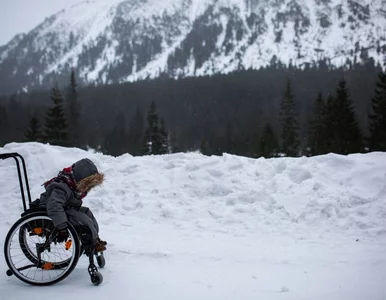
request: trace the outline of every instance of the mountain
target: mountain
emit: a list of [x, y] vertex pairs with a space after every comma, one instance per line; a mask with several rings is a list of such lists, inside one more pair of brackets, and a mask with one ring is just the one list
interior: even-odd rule
[[60, 82], [66, 81], [71, 68], [75, 67], [81, 82], [91, 84], [118, 83], [162, 76], [177, 77], [210, 75], [277, 64], [304, 66], [324, 60], [333, 66], [346, 66], [371, 60], [381, 65], [386, 64], [386, 0], [163, 0], [88, 0], [51, 16], [27, 34], [18, 35], [6, 45], [0, 47], [0, 93], [51, 86], [56, 79]]

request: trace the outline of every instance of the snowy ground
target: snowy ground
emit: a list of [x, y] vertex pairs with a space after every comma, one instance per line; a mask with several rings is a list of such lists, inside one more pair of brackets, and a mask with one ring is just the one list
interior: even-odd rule
[[[0, 300], [33, 299], [43, 296], [47, 299], [68, 300], [73, 294], [76, 299], [161, 299], [170, 300], [191, 299], [212, 300], [241, 299], [352, 300], [357, 299], [386, 300], [386, 153], [376, 153], [341, 156], [332, 154], [311, 158], [252, 159], [225, 154], [218, 157], [208, 157], [195, 153], [182, 153], [161, 156], [135, 157], [127, 155], [116, 158], [77, 149], [69, 149], [33, 143], [21, 144], [11, 143], [0, 149], [0, 153], [17, 152], [23, 155], [27, 161], [32, 197], [37, 198], [42, 191], [41, 183], [56, 175], [59, 170], [84, 157], [90, 157], [106, 175], [105, 185], [91, 192], [83, 203], [91, 208], [101, 224], [101, 237], [109, 242], [105, 255], [108, 265], [100, 270], [104, 277], [102, 285], [95, 287], [91, 284], [87, 271], [87, 258], [83, 256], [74, 271], [63, 281], [55, 285], [41, 288], [27, 285], [15, 278], [5, 276], [7, 268], [2, 250], [0, 256]], [[3, 248], [5, 236], [22, 211], [16, 169], [13, 160], [0, 161], [0, 184], [1, 198], [0, 223], [0, 247]]]

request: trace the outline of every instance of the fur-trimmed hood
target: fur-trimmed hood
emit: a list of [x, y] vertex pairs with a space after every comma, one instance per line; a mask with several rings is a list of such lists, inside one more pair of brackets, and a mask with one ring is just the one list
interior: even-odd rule
[[72, 165], [72, 170], [76, 184], [76, 188], [81, 192], [86, 193], [92, 189], [92, 188], [102, 184], [104, 180], [104, 174], [99, 172], [95, 165], [90, 159], [84, 158]]
[[104, 180], [104, 174], [99, 172], [82, 179], [78, 182], [76, 184], [77, 189], [81, 192], [87, 192], [91, 190], [93, 188], [97, 186], [102, 184]]

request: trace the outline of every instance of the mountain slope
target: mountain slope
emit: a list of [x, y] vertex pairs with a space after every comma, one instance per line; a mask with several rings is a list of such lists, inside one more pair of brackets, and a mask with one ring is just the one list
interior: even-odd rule
[[88, 0], [52, 16], [26, 35], [19, 35], [0, 49], [0, 93], [42, 86], [50, 86], [54, 80], [62, 80], [57, 74], [67, 75], [72, 67], [76, 67], [82, 81], [88, 83], [111, 83], [131, 81], [165, 75], [172, 77], [199, 76], [260, 67], [278, 63], [302, 65], [326, 59], [335, 67], [366, 61], [371, 57], [377, 63], [384, 64], [386, 52], [386, 0], [311, 0], [170, 0], [166, 1], [148, 0], [113, 0]]

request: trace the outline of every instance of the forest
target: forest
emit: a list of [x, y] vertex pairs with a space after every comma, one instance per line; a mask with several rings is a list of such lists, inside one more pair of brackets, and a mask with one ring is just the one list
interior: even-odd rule
[[109, 85], [78, 86], [76, 70], [72, 70], [68, 77], [68, 84], [59, 87], [54, 81], [50, 90], [42, 90], [0, 96], [0, 146], [13, 142], [35, 141], [68, 147], [91, 148], [106, 154], [117, 156], [127, 153], [135, 156], [181, 152], [198, 151], [206, 155], [220, 155], [224, 152], [248, 157], [309, 156], [331, 153], [344, 154], [386, 150], [386, 72], [371, 61], [367, 63], [354, 65], [349, 68], [335, 68], [323, 61], [316, 64], [299, 67], [276, 64], [257, 70], [244, 70], [222, 75], [176, 79], [161, 77], [157, 79]]

